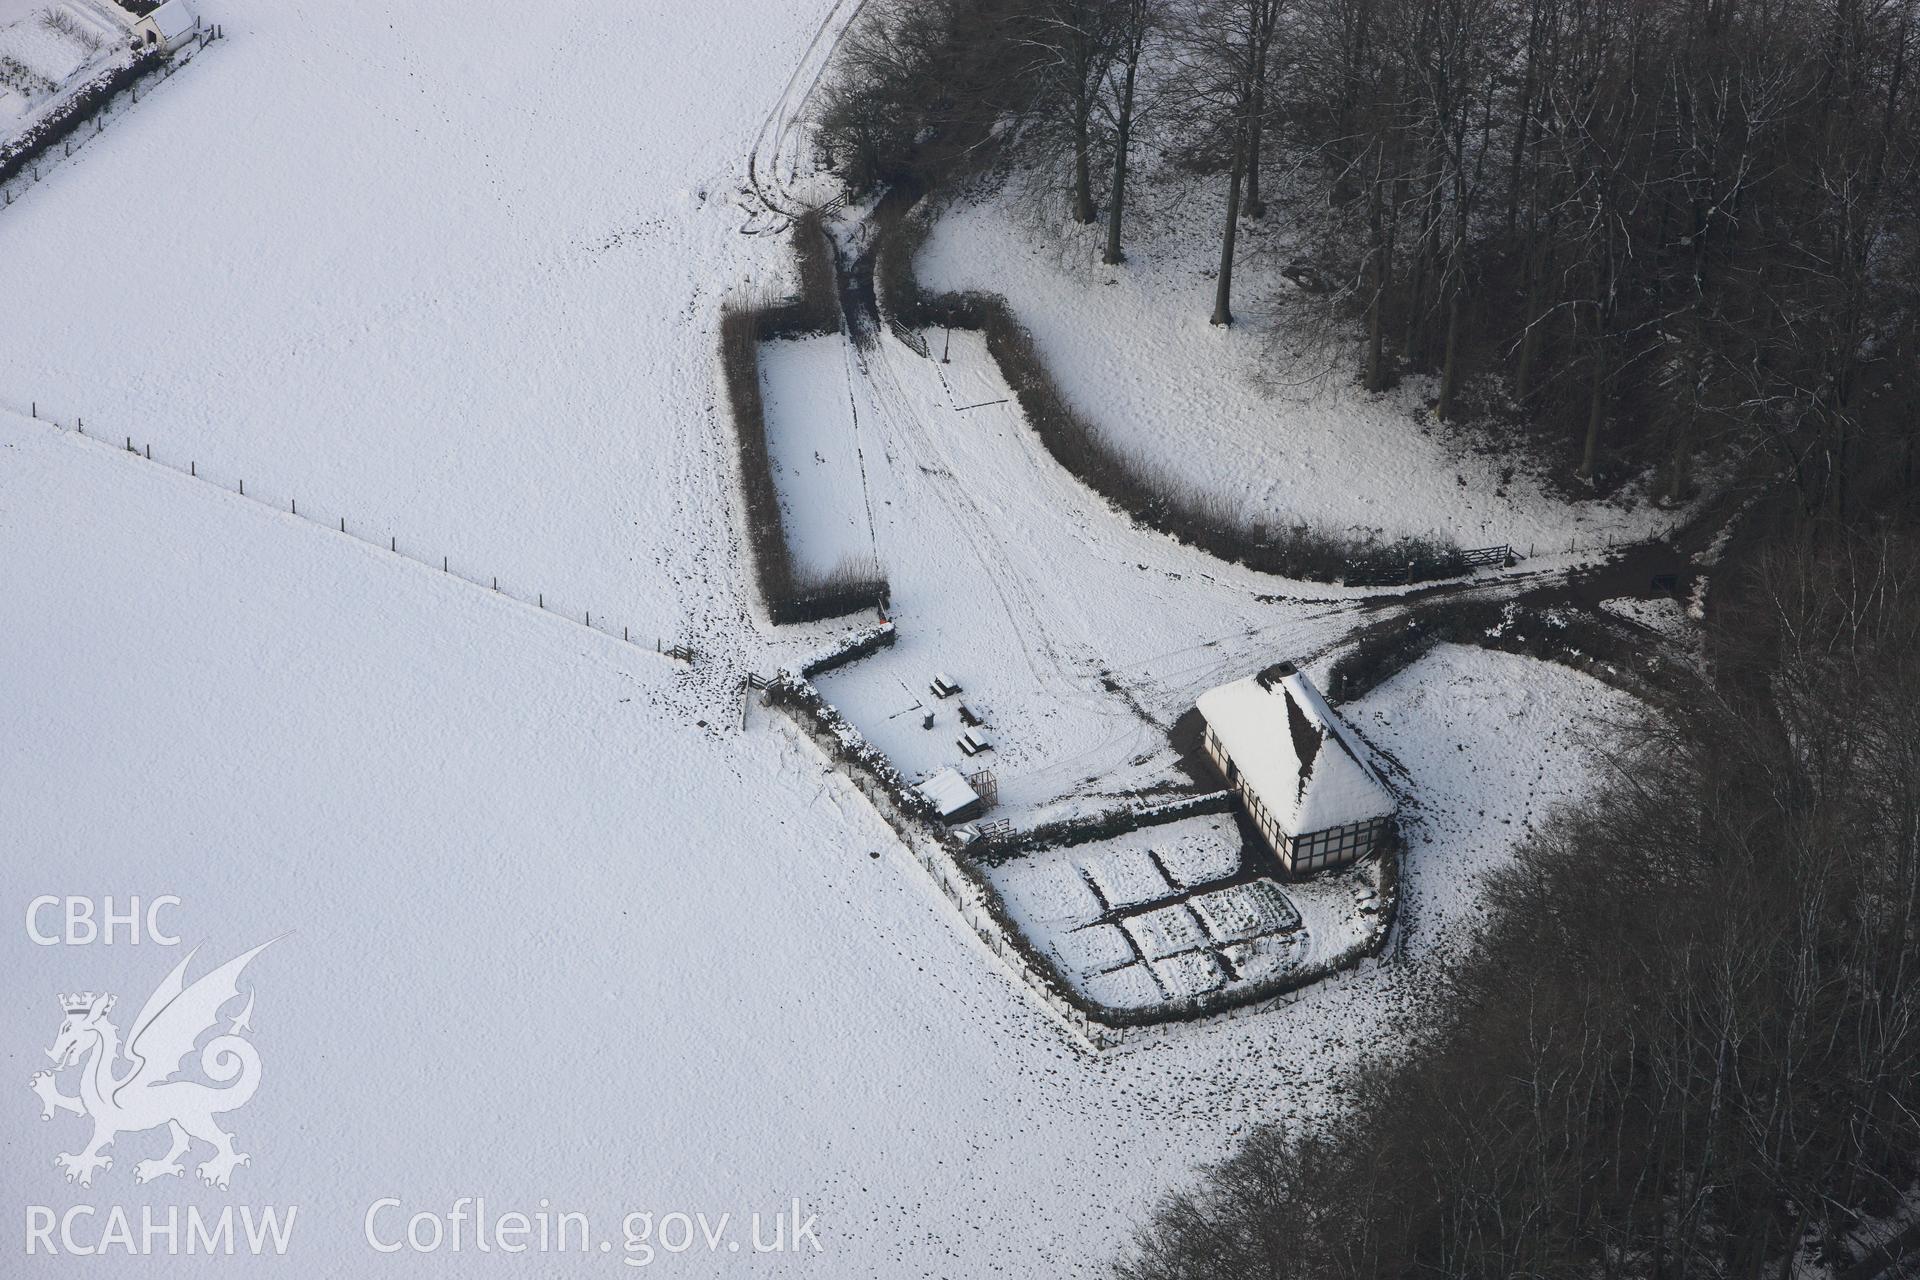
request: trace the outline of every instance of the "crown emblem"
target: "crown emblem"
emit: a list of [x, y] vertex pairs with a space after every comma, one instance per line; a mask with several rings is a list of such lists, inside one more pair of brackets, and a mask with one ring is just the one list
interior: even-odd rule
[[[89, 992], [62, 995], [61, 1000], [63, 1010], [70, 1015], [85, 1014], [91, 1010], [97, 993]], [[108, 996], [101, 1010], [103, 1013], [112, 1008], [113, 997]]]

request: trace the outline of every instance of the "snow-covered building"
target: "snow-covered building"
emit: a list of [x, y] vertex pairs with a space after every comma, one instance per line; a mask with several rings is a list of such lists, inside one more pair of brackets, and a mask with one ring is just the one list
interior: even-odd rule
[[941, 769], [919, 784], [918, 791], [931, 805], [941, 820], [949, 824], [967, 821], [978, 816], [985, 809], [982, 798], [968, 780], [950, 767]]
[[1284, 663], [1245, 679], [1206, 692], [1197, 702], [1206, 726], [1203, 741], [1208, 755], [1238, 793], [1248, 813], [1288, 871], [1303, 873], [1347, 864], [1367, 855], [1381, 843], [1395, 808], [1395, 800], [1367, 762], [1348, 729], [1309, 680], [1292, 665]]
[[171, 53], [194, 39], [200, 31], [201, 20], [186, 0], [164, 0], [156, 8], [136, 21], [132, 28], [135, 40], [143, 46], [159, 46]]

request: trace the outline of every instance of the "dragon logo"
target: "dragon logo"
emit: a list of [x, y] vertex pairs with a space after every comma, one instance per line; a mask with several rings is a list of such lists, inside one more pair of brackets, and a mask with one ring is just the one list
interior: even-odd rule
[[[70, 1182], [89, 1187], [97, 1170], [112, 1168], [112, 1157], [101, 1154], [119, 1135], [167, 1126], [172, 1143], [164, 1158], [139, 1160], [134, 1169], [137, 1182], [184, 1173], [180, 1160], [195, 1139], [213, 1146], [213, 1156], [197, 1166], [200, 1179], [224, 1190], [236, 1165], [250, 1164], [250, 1157], [235, 1150], [232, 1138], [212, 1118], [238, 1109], [251, 1099], [260, 1081], [260, 1063], [256, 1049], [240, 1034], [249, 1028], [254, 1003], [250, 989], [244, 1009], [230, 1020], [227, 1031], [210, 1039], [199, 1054], [200, 1071], [223, 1088], [176, 1076], [202, 1036], [217, 1026], [221, 1009], [240, 994], [236, 983], [245, 966], [276, 939], [259, 945], [187, 985], [183, 978], [194, 953], [189, 953], [149, 997], [133, 1025], [123, 1049], [116, 1026], [109, 1019], [116, 997], [91, 992], [61, 997], [65, 1019], [48, 1054], [55, 1068], [35, 1074], [30, 1084], [43, 1103], [43, 1121], [59, 1110], [90, 1117], [95, 1125], [91, 1139], [80, 1154], [59, 1154], [54, 1161]], [[73, 1097], [59, 1092], [55, 1075], [79, 1064], [79, 1093]]]

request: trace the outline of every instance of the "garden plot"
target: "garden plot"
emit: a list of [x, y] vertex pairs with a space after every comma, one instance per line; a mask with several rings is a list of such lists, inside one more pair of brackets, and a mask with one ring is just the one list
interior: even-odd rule
[[781, 502], [781, 516], [796, 569], [802, 581], [817, 581], [838, 571], [869, 572], [874, 556], [858, 440], [849, 391], [846, 341], [837, 335], [772, 341], [760, 345], [759, 356], [768, 443]]
[[[1079, 939], [1071, 945], [1074, 962], [1084, 967], [1092, 962], [1107, 967], [1103, 957], [1109, 946], [1103, 943], [1097, 945], [1081, 935], [1091, 935], [1095, 929], [1111, 932], [1118, 938], [1118, 931], [1106, 926], [1086, 925], [1104, 914], [1103, 904], [1081, 868], [1068, 859], [1021, 860], [1010, 863], [1009, 877], [1018, 881], [1020, 899], [1026, 917], [1035, 923], [1080, 931], [1066, 935]], [[1118, 942], [1125, 955], [1125, 940], [1122, 936]]]
[[1146, 960], [1157, 961], [1206, 945], [1207, 937], [1198, 920], [1184, 901], [1143, 911], [1122, 918], [1121, 926]]
[[1080, 854], [1074, 860], [1084, 876], [1096, 887], [1108, 908], [1125, 908], [1166, 899], [1176, 891], [1158, 865], [1150, 847], [1141, 842], [1103, 843], [1079, 845]]
[[1226, 972], [1212, 952], [1202, 950], [1190, 950], [1146, 962], [1163, 989], [1171, 999], [1188, 999], [1212, 992], [1224, 986], [1227, 980]]
[[[1343, 891], [1349, 904], [1375, 884], [1376, 867], [1361, 868], [1303, 886], [1283, 886], [1262, 877], [1219, 883], [1242, 874], [1238, 824], [1223, 815], [1202, 815], [1138, 829], [1108, 840], [1042, 850], [986, 869], [1021, 933], [1054, 961], [1061, 977], [1083, 995], [1110, 1008], [1140, 1011], [1232, 986], [1264, 981], [1321, 956], [1366, 943], [1378, 922], [1352, 911], [1345, 920], [1326, 909], [1316, 909], [1314, 921], [1327, 943], [1310, 945], [1290, 895], [1299, 890], [1329, 904]], [[1169, 877], [1164, 850], [1181, 869], [1180, 878]]]
[[1303, 930], [1294, 930], [1286, 933], [1266, 935], [1224, 945], [1217, 950], [1220, 958], [1230, 965], [1239, 979], [1248, 983], [1258, 983], [1278, 978], [1290, 970], [1297, 971], [1305, 965], [1304, 954], [1310, 943]]
[[[1147, 1010], [1199, 993], [1267, 982], [1352, 961], [1377, 943], [1385, 920], [1381, 868], [1376, 861], [1284, 884], [1242, 870], [1239, 828], [1229, 818], [1201, 816], [1133, 831], [1111, 840], [1043, 850], [986, 869], [1017, 928], [1056, 963], [1061, 977], [1084, 996], [1114, 1009]], [[1443, 645], [1344, 710], [1384, 759], [1403, 794], [1400, 909], [1418, 947], [1458, 947], [1477, 908], [1476, 883], [1552, 803], [1576, 794], [1597, 765], [1591, 733], [1573, 727], [1627, 715], [1630, 700], [1562, 667], [1504, 653]], [[1100, 890], [1099, 897], [1074, 889], [1076, 876]]]
[[1208, 324], [1218, 258], [1216, 218], [1225, 193], [1153, 182], [1150, 167], [1130, 189], [1128, 261], [1117, 267], [1100, 264], [1105, 225], [1061, 226], [1056, 204], [1022, 193], [1017, 182], [984, 200], [962, 201], [942, 214], [918, 260], [918, 273], [928, 290], [982, 290], [1002, 294], [1031, 333], [1062, 392], [1116, 447], [1174, 490], [1217, 500], [1244, 522], [1313, 523], [1357, 537], [1442, 534], [1470, 547], [1510, 542], [1525, 550], [1646, 537], [1675, 518], [1637, 491], [1615, 502], [1565, 503], [1527, 474], [1511, 475], [1510, 458], [1473, 453], [1424, 412], [1431, 380], [1414, 378], [1386, 395], [1370, 396], [1355, 386], [1355, 354], [1348, 344], [1323, 340], [1318, 305], [1278, 273], [1287, 258], [1284, 227], [1248, 229], [1236, 269], [1236, 325], [1228, 331]]
[[1134, 963], [1121, 968], [1092, 976], [1082, 986], [1083, 992], [1091, 999], [1108, 1008], [1127, 1010], [1149, 1009], [1165, 1001], [1165, 991], [1159, 981], [1146, 963]]
[[1048, 946], [1066, 972], [1091, 980], [1137, 961], [1138, 954], [1126, 932], [1116, 925], [1107, 922], [1076, 926], [1050, 936]]
[[1277, 884], [1264, 878], [1194, 895], [1188, 902], [1211, 938], [1220, 943], [1245, 942], [1264, 935], [1288, 932], [1300, 926], [1300, 915]]
[[93, 73], [129, 59], [128, 32], [115, 18], [84, 0], [57, 3], [8, 1], [0, 5], [0, 143], [37, 121]]
[[1178, 823], [1151, 828], [1136, 834], [1148, 838], [1159, 864], [1179, 887], [1188, 888], [1233, 877], [1240, 869], [1242, 851], [1238, 825], [1231, 816], [1215, 815], [1204, 822]]

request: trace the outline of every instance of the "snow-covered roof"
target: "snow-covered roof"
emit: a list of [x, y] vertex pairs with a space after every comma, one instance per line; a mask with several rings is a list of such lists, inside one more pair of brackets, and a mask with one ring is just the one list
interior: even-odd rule
[[1246, 788], [1254, 793], [1287, 835], [1299, 835], [1393, 814], [1395, 801], [1369, 765], [1345, 725], [1307, 678], [1286, 664], [1208, 692], [1198, 699], [1199, 710], [1237, 767]]
[[979, 796], [964, 778], [954, 769], [950, 767], [938, 771], [919, 784], [918, 789], [933, 805], [941, 818], [948, 818], [979, 802]]
[[197, 22], [197, 16], [186, 0], [165, 0], [147, 15], [147, 21], [151, 22], [162, 40], [171, 41], [193, 30]]

